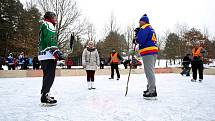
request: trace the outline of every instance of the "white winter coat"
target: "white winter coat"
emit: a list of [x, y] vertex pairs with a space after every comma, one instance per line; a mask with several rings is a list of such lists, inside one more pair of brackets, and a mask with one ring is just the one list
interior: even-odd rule
[[82, 64], [85, 68], [85, 70], [96, 70], [99, 65], [100, 59], [99, 61], [99, 56], [98, 52], [96, 48], [85, 48], [82, 55]]

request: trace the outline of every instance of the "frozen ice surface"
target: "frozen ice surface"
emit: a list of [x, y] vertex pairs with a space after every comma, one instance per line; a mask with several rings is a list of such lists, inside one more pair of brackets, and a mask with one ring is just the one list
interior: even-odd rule
[[51, 93], [58, 101], [58, 105], [51, 107], [42, 107], [40, 104], [40, 92], [42, 81], [42, 77], [30, 78], [0, 78], [0, 121], [215, 121], [215, 82], [214, 75], [205, 75], [204, 78], [203, 83], [190, 82], [191, 77], [183, 77], [179, 74], [156, 74], [157, 84], [158, 100], [155, 101], [151, 100], [144, 100], [142, 96], [142, 91], [146, 89], [146, 78], [144, 74], [132, 74], [130, 80], [128, 94], [125, 98], [125, 90], [127, 78], [127, 75], [121, 75], [121, 80], [108, 80], [109, 76], [95, 76], [95, 82], [96, 90], [87, 90], [86, 76], [66, 77], [56, 77], [52, 88]]

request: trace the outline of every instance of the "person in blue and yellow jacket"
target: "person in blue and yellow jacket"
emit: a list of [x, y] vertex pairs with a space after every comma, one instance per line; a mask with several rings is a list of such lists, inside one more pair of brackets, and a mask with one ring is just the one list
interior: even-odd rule
[[150, 25], [148, 16], [145, 14], [140, 18], [139, 23], [139, 28], [135, 30], [136, 34], [136, 43], [139, 44], [139, 53], [142, 57], [144, 66], [144, 69], [146, 76], [148, 84], [147, 85], [147, 89], [148, 90], [144, 91], [143, 96], [145, 98], [153, 98], [153, 99], [157, 97], [156, 87], [155, 82], [155, 75], [154, 68], [158, 52], [158, 49], [156, 39], [156, 34], [154, 30], [151, 25]]

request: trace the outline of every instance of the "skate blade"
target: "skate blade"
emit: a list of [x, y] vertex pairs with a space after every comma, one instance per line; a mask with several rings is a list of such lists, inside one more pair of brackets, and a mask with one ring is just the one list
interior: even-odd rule
[[47, 107], [56, 106], [58, 104], [56, 103], [50, 103], [52, 104], [48, 103], [41, 103], [40, 105], [43, 107]]
[[157, 97], [142, 97], [146, 100], [158, 100]]

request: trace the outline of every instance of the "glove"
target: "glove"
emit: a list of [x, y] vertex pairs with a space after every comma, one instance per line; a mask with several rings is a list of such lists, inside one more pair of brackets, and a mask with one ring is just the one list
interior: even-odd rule
[[137, 35], [140, 29], [139, 27], [134, 30], [135, 34], [135, 36], [133, 40], [133, 44], [137, 44], [136, 39], [137, 41]]
[[64, 60], [63, 53], [58, 49], [57, 49], [53, 52], [53, 56], [54, 56], [56, 60]]
[[137, 44], [136, 40], [137, 38], [136, 37], [134, 38], [132, 43], [135, 44]]
[[135, 29], [134, 31], [135, 33], [135, 37], [137, 35], [140, 29], [139, 27]]

